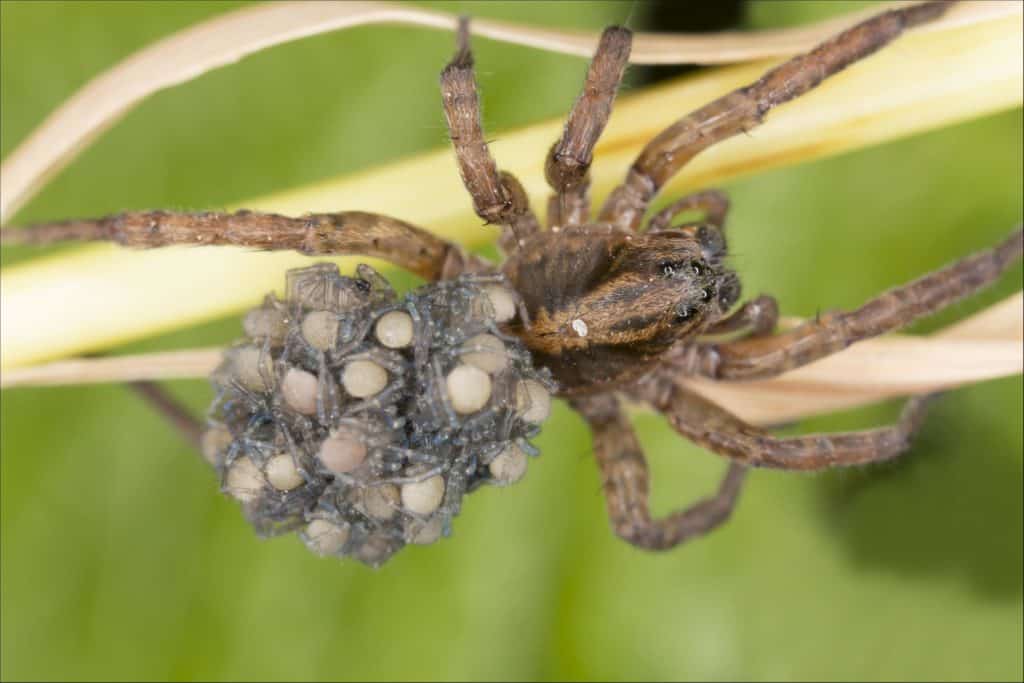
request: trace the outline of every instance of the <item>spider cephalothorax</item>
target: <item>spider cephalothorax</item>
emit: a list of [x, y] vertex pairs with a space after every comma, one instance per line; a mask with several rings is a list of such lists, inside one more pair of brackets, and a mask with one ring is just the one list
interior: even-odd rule
[[[467, 21], [460, 22], [457, 54], [441, 73], [442, 102], [461, 176], [479, 217], [502, 228], [498, 242], [508, 259], [499, 267], [406, 222], [373, 213], [344, 212], [295, 218], [248, 212], [229, 214], [130, 213], [98, 220], [70, 221], [3, 233], [6, 240], [106, 239], [141, 248], [169, 244], [226, 244], [327, 254], [356, 253], [379, 256], [435, 282], [398, 304], [391, 294], [352, 309], [349, 302], [387, 287], [368, 275], [351, 282], [331, 272], [325, 281], [347, 296], [344, 306], [333, 298], [311, 307], [293, 292], [279, 321], [273, 300], [245, 320], [250, 340], [231, 354], [215, 381], [221, 390], [205, 449], [224, 476], [224, 488], [250, 507], [250, 516], [259, 528], [303, 528], [306, 541], [319, 553], [351, 555], [376, 565], [405, 543], [433, 540], [448, 526], [463, 494], [482, 482], [508, 480], [519, 470], [489, 465], [513, 443], [523, 451], [540, 418], [530, 400], [545, 404], [549, 390], [566, 397], [591, 428], [613, 529], [636, 546], [664, 550], [713, 528], [730, 516], [748, 466], [806, 470], [879, 462], [903, 453], [923, 419], [928, 397], [911, 398], [896, 425], [858, 432], [777, 437], [691, 392], [680, 379], [694, 375], [718, 381], [771, 377], [832, 354], [860, 340], [903, 327], [989, 285], [1022, 254], [1024, 235], [1019, 229], [1001, 243], [889, 291], [851, 312], [832, 312], [775, 335], [778, 311], [774, 298], [763, 295], [734, 307], [740, 297], [740, 279], [725, 266], [727, 201], [719, 191], [698, 192], [671, 203], [643, 224], [651, 201], [670, 178], [703, 149], [760, 125], [772, 108], [804, 94], [826, 78], [888, 44], [905, 30], [940, 16], [950, 2], [924, 2], [876, 15], [677, 121], [648, 143], [600, 209], [591, 216], [588, 170], [629, 57], [631, 33], [617, 26], [604, 31], [562, 135], [547, 155], [546, 176], [552, 191], [544, 231], [515, 176], [499, 170], [488, 149], [481, 126]], [[648, 470], [637, 438], [620, 405], [620, 395], [646, 404], [665, 415], [679, 433], [731, 461], [716, 495], [658, 519], [650, 515]], [[368, 325], [401, 308], [429, 325], [409, 324], [408, 347], [380, 349]], [[152, 385], [141, 391], [199, 443], [200, 427]], [[478, 384], [447, 381], [472, 354], [505, 359], [502, 369], [460, 373], [480, 378]], [[482, 282], [492, 282], [484, 315], [455, 301]], [[370, 384], [346, 380], [347, 366], [371, 360]], [[397, 484], [415, 487], [408, 500], [398, 494], [367, 496]], [[694, 211], [704, 214], [700, 221], [674, 225], [677, 216]], [[419, 311], [424, 302], [453, 308], [428, 315]], [[266, 326], [280, 328], [273, 341]]]
[[675, 342], [702, 332], [734, 304], [739, 294], [738, 278], [721, 263], [726, 251], [723, 237], [716, 227], [705, 224], [688, 230], [670, 229], [637, 234], [607, 225], [589, 225], [536, 233], [523, 241], [502, 268], [521, 297], [529, 314], [529, 324], [519, 321], [513, 328], [535, 355], [535, 360], [553, 371], [563, 395], [591, 393], [638, 376], [650, 368]]

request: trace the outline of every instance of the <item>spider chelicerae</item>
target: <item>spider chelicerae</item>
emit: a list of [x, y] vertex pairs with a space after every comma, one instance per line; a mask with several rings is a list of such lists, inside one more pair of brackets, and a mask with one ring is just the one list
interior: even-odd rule
[[[708, 191], [681, 198], [644, 222], [645, 212], [661, 187], [700, 150], [757, 126], [772, 108], [801, 95], [837, 71], [883, 47], [905, 29], [940, 16], [950, 2], [929, 2], [876, 16], [677, 121], [648, 144], [598, 212], [591, 216], [587, 172], [629, 57], [630, 32], [616, 27], [605, 30], [563, 134], [550, 151], [545, 172], [553, 190], [543, 231], [515, 177], [499, 171], [482, 134], [467, 22], [461, 24], [456, 55], [440, 76], [444, 109], [461, 174], [478, 216], [501, 228], [499, 244], [507, 258], [499, 268], [405, 222], [374, 214], [347, 212], [293, 218], [247, 212], [220, 214], [129, 213], [92, 221], [66, 221], [3, 234], [5, 241], [47, 242], [66, 239], [106, 239], [141, 248], [175, 244], [226, 244], [327, 254], [356, 253], [380, 257], [465, 294], [461, 318], [445, 312], [421, 316], [436, 290], [399, 302], [371, 272], [352, 280], [316, 269], [296, 277], [316, 292], [313, 304], [300, 285], [283, 301], [270, 300], [246, 319], [252, 343], [230, 354], [222, 385], [241, 410], [237, 418], [230, 407], [217, 414], [223, 442], [212, 450], [227, 489], [248, 504], [261, 502], [256, 520], [291, 529], [301, 524], [315, 549], [332, 548], [376, 565], [404, 543], [431, 540], [458, 510], [450, 463], [421, 458], [425, 442], [390, 444], [393, 460], [353, 454], [353, 442], [376, 449], [373, 437], [393, 429], [410, 439], [408, 423], [380, 397], [406, 366], [387, 353], [357, 358], [385, 369], [384, 377], [367, 365], [370, 376], [329, 387], [316, 366], [338, 350], [337, 328], [327, 331], [322, 356], [292, 357], [288, 340], [318, 337], [304, 322], [319, 309], [332, 310], [341, 321], [340, 291], [373, 324], [396, 312], [433, 321], [459, 334], [430, 348], [452, 349], [447, 363], [470, 353], [494, 356], [496, 339], [519, 375], [490, 383], [486, 399], [519, 419], [551, 392], [568, 399], [591, 427], [613, 528], [625, 540], [648, 549], [667, 549], [723, 523], [735, 504], [747, 466], [808, 470], [879, 462], [902, 453], [922, 420], [928, 397], [910, 399], [897, 425], [863, 432], [778, 438], [686, 390], [680, 378], [697, 375], [724, 382], [770, 377], [829, 355], [856, 341], [900, 328], [988, 285], [1022, 254], [1022, 234], [876, 298], [855, 311], [830, 314], [776, 335], [777, 305], [768, 295], [740, 303], [740, 279], [726, 266], [725, 220], [729, 203], [720, 192]], [[685, 437], [731, 460], [717, 494], [689, 508], [655, 520], [649, 512], [647, 467], [636, 437], [619, 404], [622, 396], [652, 405]], [[273, 414], [274, 399], [262, 410], [260, 393], [277, 391], [296, 414], [314, 415], [309, 463], [280, 461], [276, 439], [256, 434], [267, 423], [252, 416]], [[328, 460], [336, 475], [352, 473], [351, 461], [374, 465], [377, 485], [350, 501], [348, 488], [334, 497], [335, 510], [314, 509], [290, 492]], [[521, 425], [508, 427], [495, 447], [464, 465], [461, 489], [521, 477], [519, 461], [532, 432]], [[481, 384], [451, 385], [452, 365], [416, 377], [423, 396], [457, 405]], [[349, 405], [324, 398], [340, 390], [384, 411], [384, 423], [360, 423], [338, 436]], [[199, 442], [199, 425], [150, 384], [139, 389]], [[272, 444], [265, 454], [225, 452], [225, 444], [238, 442], [242, 422], [249, 442]], [[457, 429], [441, 425], [428, 434], [471, 439], [457, 415]], [[362, 514], [369, 521], [357, 532], [337, 532]], [[516, 401], [519, 386], [532, 386], [535, 403]], [[272, 498], [249, 495], [266, 484], [282, 495]], [[702, 221], [677, 224], [679, 215], [702, 211]], [[381, 344], [405, 332], [389, 328], [376, 335]], [[292, 415], [288, 439], [307, 423]], [[490, 303], [481, 311], [472, 304], [482, 292]], [[233, 469], [244, 455], [257, 467]], [[438, 467], [447, 467], [443, 483], [437, 485]], [[280, 365], [265, 371], [266, 357]], [[406, 355], [417, 354], [410, 338]], [[342, 445], [323, 450], [329, 440]]]

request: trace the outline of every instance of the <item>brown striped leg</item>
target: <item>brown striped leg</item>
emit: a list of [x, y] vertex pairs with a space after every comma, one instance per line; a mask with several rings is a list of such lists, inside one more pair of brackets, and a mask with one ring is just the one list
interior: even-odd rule
[[648, 377], [630, 387], [629, 394], [664, 414], [675, 429], [690, 440], [743, 466], [796, 470], [819, 470], [837, 467], [856, 466], [892, 459], [908, 449], [911, 438], [923, 422], [928, 404], [933, 396], [916, 397], [908, 401], [898, 422], [892, 426], [864, 431], [776, 438], [765, 430], [748, 424], [717, 405], [686, 390], [675, 378], [679, 376], [667, 368]]
[[499, 172], [484, 137], [469, 41], [468, 18], [462, 17], [459, 22], [456, 54], [442, 72], [440, 79], [443, 105], [450, 136], [463, 182], [472, 199], [476, 213], [488, 223], [503, 226], [499, 244], [506, 253], [510, 253], [522, 239], [539, 230], [539, 224], [529, 206], [526, 194], [518, 181], [509, 173]]
[[897, 37], [906, 29], [939, 17], [952, 2], [925, 3], [888, 11], [861, 23], [823, 43], [807, 54], [798, 56], [771, 70], [754, 83], [734, 91], [704, 106], [676, 122], [653, 139], [642, 151], [631, 167], [624, 182], [611, 193], [600, 213], [599, 220], [625, 228], [637, 229], [650, 201], [662, 186], [692, 158], [708, 147], [759, 125], [771, 109], [806, 93], [828, 77], [878, 50]]
[[603, 32], [594, 56], [589, 66], [582, 91], [569, 114], [562, 135], [549, 152], [545, 168], [546, 179], [555, 192], [548, 201], [548, 226], [576, 226], [585, 224], [589, 217], [589, 168], [593, 159], [593, 150], [605, 127], [610, 116], [614, 99], [628, 62], [633, 34], [627, 28], [612, 26]]
[[147, 381], [131, 382], [125, 385], [133, 390], [141, 397], [173, 427], [198, 453], [201, 449], [201, 438], [203, 431], [203, 426], [192, 414], [165, 390], [155, 383]]
[[41, 244], [67, 240], [99, 240], [115, 242], [126, 246], [144, 248], [178, 245], [232, 245], [265, 250], [293, 250], [312, 255], [357, 254], [382, 258], [430, 280], [438, 279], [455, 264], [472, 261], [472, 257], [463, 256], [460, 248], [420, 228], [390, 217], [364, 212], [346, 212], [308, 215], [297, 218], [247, 211], [232, 213], [180, 213], [153, 211], [123, 213], [98, 219], [72, 220], [0, 231], [0, 240], [4, 243], [30, 243]]
[[649, 504], [649, 477], [647, 465], [635, 433], [614, 396], [606, 394], [573, 400], [572, 405], [588, 422], [592, 431], [595, 455], [601, 470], [608, 512], [615, 533], [633, 545], [651, 550], [666, 550], [713, 529], [728, 519], [736, 503], [747, 469], [736, 463], [731, 464], [716, 494], [689, 507], [658, 519], [651, 519]]
[[901, 328], [920, 318], [934, 313], [992, 284], [1010, 266], [1020, 259], [1024, 246], [1024, 231], [1017, 229], [1003, 242], [995, 247], [975, 254], [883, 294], [853, 311], [828, 313], [782, 334], [713, 344], [694, 344], [672, 351], [671, 362], [685, 373], [695, 373], [721, 380], [747, 380], [771, 377], [835, 353], [858, 341]]

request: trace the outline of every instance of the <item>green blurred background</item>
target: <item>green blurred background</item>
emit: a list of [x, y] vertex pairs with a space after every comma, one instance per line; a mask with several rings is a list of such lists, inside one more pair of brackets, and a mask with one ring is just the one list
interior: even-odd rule
[[[402, 552], [380, 571], [312, 556], [294, 537], [258, 542], [232, 502], [217, 493], [213, 475], [154, 414], [118, 386], [5, 390], [2, 403], [2, 678], [7, 679], [690, 679], [1022, 679], [1022, 386], [1019, 376], [954, 392], [940, 402], [911, 453], [896, 464], [816, 476], [755, 471], [733, 520], [717, 533], [667, 554], [643, 553], [616, 539], [609, 530], [588, 436], [579, 418], [560, 405], [539, 441], [543, 454], [520, 485], [471, 496], [448, 541]], [[17, 217], [16, 222], [144, 208], [216, 208], [444, 145], [446, 141], [435, 78], [451, 52], [451, 35], [421, 28], [366, 27], [300, 41], [256, 56], [149, 99], [81, 156]], [[791, 316], [855, 305], [881, 290], [999, 240], [1022, 216], [1021, 110], [855, 153], [732, 182], [731, 244], [748, 293], [772, 292]], [[6, 156], [48, 112], [92, 76], [154, 39], [238, 5], [221, 3], [26, 3], [0, 2], [0, 152]], [[487, 128], [498, 139], [504, 130], [564, 113], [577, 95], [585, 61], [479, 39], [475, 43]], [[724, 464], [670, 432], [661, 419], [647, 414], [637, 421], [652, 462], [657, 512], [711, 491]], [[437, 6], [476, 15], [587, 29], [625, 21], [635, 28], [649, 27], [654, 11], [644, 3], [451, 3]], [[770, 2], [745, 7], [737, 27], [757, 28], [805, 23], [864, 3]], [[237, 316], [121, 349], [135, 351], [226, 343], [241, 332]], [[924, 332], [973, 312], [1021, 287], [1019, 266], [994, 289], [915, 329]], [[806, 422], [800, 429], [858, 428], [892, 418], [897, 407], [886, 405]], [[203, 381], [170, 385], [198, 414], [211, 395]], [[38, 253], [5, 248], [5, 266]]]

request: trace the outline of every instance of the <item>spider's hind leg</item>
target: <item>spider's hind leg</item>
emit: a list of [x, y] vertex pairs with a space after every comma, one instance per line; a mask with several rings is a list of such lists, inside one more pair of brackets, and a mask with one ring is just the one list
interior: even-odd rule
[[147, 381], [136, 381], [125, 385], [145, 400], [147, 404], [163, 417], [198, 453], [201, 449], [201, 440], [204, 429], [201, 422], [163, 388], [153, 382]]
[[686, 509], [675, 511], [662, 518], [652, 519], [649, 506], [649, 473], [643, 453], [634, 431], [615, 397], [608, 394], [575, 399], [571, 404], [587, 421], [592, 431], [595, 455], [601, 470], [608, 512], [615, 533], [631, 544], [650, 550], [666, 550], [712, 530], [726, 521], [734, 508], [746, 473], [745, 466], [732, 462], [716, 493]]
[[837, 467], [858, 466], [891, 459], [904, 453], [909, 447], [911, 439], [923, 423], [928, 405], [936, 394], [915, 397], [907, 402], [897, 423], [888, 427], [852, 432], [785, 437], [775, 437], [765, 430], [747, 423], [716, 404], [689, 391], [678, 382], [675, 373], [669, 368], [663, 368], [630, 387], [630, 396], [646, 403], [665, 415], [675, 430], [695, 443], [745, 466], [793, 470], [819, 470]]

